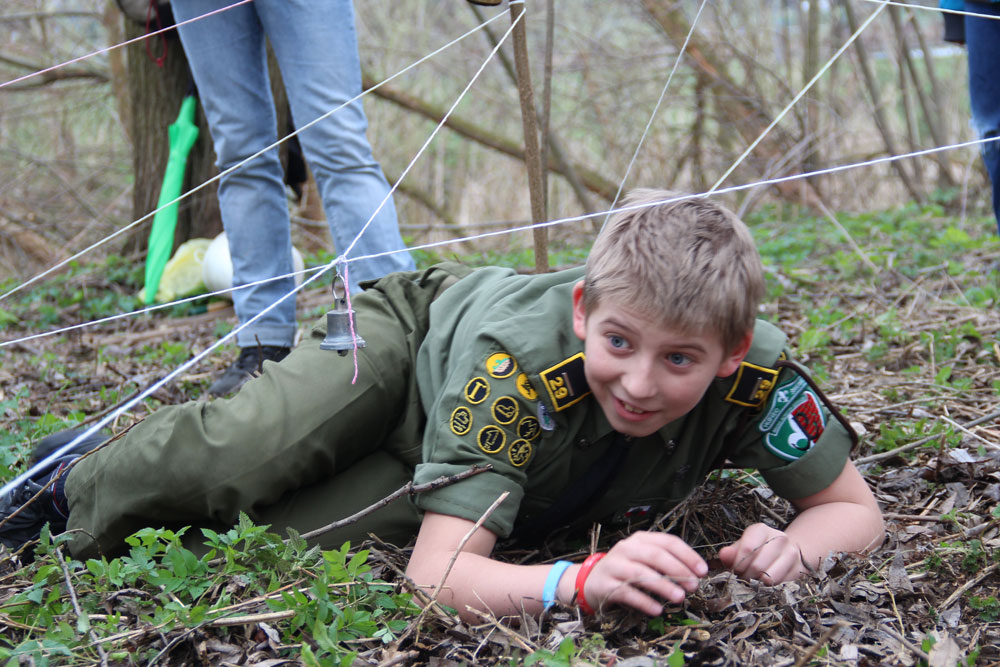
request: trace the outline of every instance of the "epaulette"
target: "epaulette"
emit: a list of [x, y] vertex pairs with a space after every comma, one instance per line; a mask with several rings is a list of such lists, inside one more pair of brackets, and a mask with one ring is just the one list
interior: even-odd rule
[[725, 397], [726, 401], [745, 407], [760, 408], [765, 402], [776, 383], [779, 370], [742, 361], [736, 373], [734, 381], [729, 391]]

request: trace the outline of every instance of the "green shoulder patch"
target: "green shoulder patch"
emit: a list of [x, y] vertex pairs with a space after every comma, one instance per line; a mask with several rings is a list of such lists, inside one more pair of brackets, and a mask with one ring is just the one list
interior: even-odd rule
[[764, 443], [767, 449], [780, 458], [789, 461], [794, 461], [800, 458], [814, 446], [825, 429], [825, 422], [819, 399], [802, 377], [796, 377], [776, 387], [769, 401], [766, 413], [758, 426], [764, 434]]

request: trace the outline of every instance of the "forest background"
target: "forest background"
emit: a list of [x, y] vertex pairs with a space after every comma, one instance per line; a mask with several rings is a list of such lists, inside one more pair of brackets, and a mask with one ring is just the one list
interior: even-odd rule
[[[550, 40], [544, 3], [534, 3], [526, 20], [536, 102], [551, 140], [543, 142], [550, 165], [547, 218], [554, 219], [609, 209], [620, 187], [657, 186], [688, 192], [708, 191], [877, 6], [869, 2], [799, 3], [784, 0], [708, 3], [651, 124], [651, 117], [700, 3], [575, 1], [555, 4]], [[177, 39], [171, 34], [140, 41], [0, 89], [0, 276], [26, 278], [155, 209], [167, 151], [166, 126], [174, 120], [187, 87], [186, 65]], [[941, 16], [937, 13], [892, 6], [874, 21], [721, 185], [733, 186], [970, 140], [964, 51], [940, 42]], [[396, 203], [410, 243], [463, 237], [530, 221], [518, 92], [508, 68], [513, 59], [509, 42], [456, 108], [445, 128], [399, 185]], [[779, 201], [776, 213], [794, 221], [795, 206], [869, 212], [909, 202], [948, 201], [960, 212], [982, 212], [986, 199], [985, 177], [974, 147], [728, 194], [723, 200], [744, 214]], [[492, 49], [491, 40], [481, 30], [365, 97], [375, 154], [394, 183]], [[146, 27], [124, 20], [114, 2], [67, 0], [8, 0], [1, 18], [0, 76], [5, 82], [142, 34]], [[457, 0], [429, 3], [369, 0], [357, 6], [360, 49], [367, 86], [381, 81], [497, 13]], [[212, 236], [221, 229], [213, 186], [206, 187], [182, 202], [176, 244], [191, 236]], [[330, 245], [312, 200], [297, 213], [296, 244], [311, 252]], [[201, 184], [215, 173], [210, 143], [200, 114], [201, 137], [190, 158], [188, 187]], [[101, 249], [138, 260], [150, 226], [148, 220]], [[529, 233], [452, 246], [455, 252], [527, 246]], [[587, 243], [595, 225], [578, 223], [551, 230], [553, 242]], [[489, 27], [499, 37], [510, 23], [501, 19]], [[166, 54], [164, 68], [152, 60]]]

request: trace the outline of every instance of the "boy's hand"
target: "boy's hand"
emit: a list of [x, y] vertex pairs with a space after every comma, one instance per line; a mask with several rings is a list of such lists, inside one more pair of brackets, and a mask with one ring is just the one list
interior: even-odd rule
[[585, 582], [585, 598], [594, 609], [609, 602], [630, 606], [649, 615], [659, 615], [663, 606], [646, 593], [652, 593], [674, 603], [681, 603], [687, 594], [697, 590], [701, 578], [709, 571], [706, 562], [681, 539], [672, 534], [644, 532], [638, 532], [619, 542], [597, 563]]
[[757, 580], [770, 585], [797, 578], [803, 569], [799, 544], [784, 532], [760, 523], [747, 527], [739, 540], [719, 551], [719, 559], [736, 574]]

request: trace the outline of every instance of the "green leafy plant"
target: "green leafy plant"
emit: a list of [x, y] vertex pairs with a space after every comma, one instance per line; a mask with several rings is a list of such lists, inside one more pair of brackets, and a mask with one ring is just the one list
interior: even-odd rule
[[[222, 533], [205, 529], [201, 556], [184, 546], [189, 529], [144, 529], [127, 538], [129, 553], [117, 558], [89, 559], [85, 563], [65, 558], [60, 546], [69, 536], [54, 540], [44, 530], [30, 580], [3, 604], [3, 613], [25, 630], [0, 637], [0, 659], [27, 657], [37, 664], [52, 662], [96, 662], [93, 638], [109, 638], [107, 649], [114, 652], [126, 618], [118, 608], [123, 604], [137, 621], [158, 628], [204, 628], [211, 621], [233, 613], [230, 609], [244, 598], [263, 599], [258, 605], [291, 618], [283, 628], [286, 643], [299, 647], [298, 658], [309, 664], [349, 664], [356, 654], [356, 643], [366, 642], [380, 645], [394, 641], [420, 611], [408, 595], [373, 577], [365, 551], [352, 552], [349, 543], [327, 553], [308, 546], [294, 534], [286, 541], [251, 522], [244, 514], [236, 527]], [[64, 574], [69, 570], [82, 612], [77, 616], [67, 589]]]
[[977, 596], [973, 595], [968, 598], [969, 607], [977, 613], [980, 620], [990, 623], [1000, 620], [1000, 603], [996, 596]]

